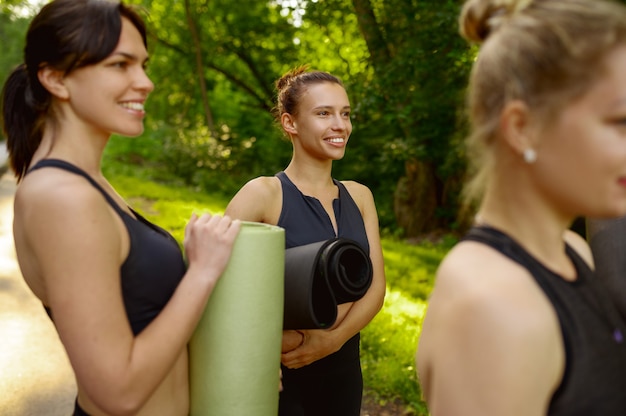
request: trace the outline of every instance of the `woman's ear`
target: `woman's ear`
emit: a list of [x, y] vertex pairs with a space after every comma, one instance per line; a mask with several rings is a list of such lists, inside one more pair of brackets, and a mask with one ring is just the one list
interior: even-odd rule
[[283, 113], [281, 116], [281, 124], [284, 130], [291, 135], [292, 134], [297, 134], [297, 130], [296, 123], [294, 118], [291, 114], [287, 113]]
[[49, 66], [43, 66], [38, 72], [38, 78], [40, 82], [44, 87], [51, 94], [59, 99], [64, 100], [69, 99], [69, 92], [65, 85], [64, 72], [53, 68]]
[[510, 102], [506, 103], [500, 118], [500, 127], [504, 142], [510, 146], [516, 154], [523, 155], [527, 149], [535, 149], [536, 144], [533, 138], [533, 124], [528, 106], [522, 100], [515, 100]]

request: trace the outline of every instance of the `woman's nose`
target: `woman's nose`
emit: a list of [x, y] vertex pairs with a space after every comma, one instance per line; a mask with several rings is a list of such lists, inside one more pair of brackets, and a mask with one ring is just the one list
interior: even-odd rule
[[149, 77], [144, 68], [142, 68], [139, 72], [136, 79], [135, 84], [136, 88], [149, 94], [154, 88], [154, 84]]

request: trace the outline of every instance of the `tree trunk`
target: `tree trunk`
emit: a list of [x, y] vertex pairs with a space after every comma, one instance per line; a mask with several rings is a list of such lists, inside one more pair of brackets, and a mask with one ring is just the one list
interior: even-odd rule
[[357, 18], [359, 28], [366, 42], [374, 67], [377, 72], [383, 70], [383, 66], [391, 60], [391, 54], [387, 45], [383, 34], [377, 22], [373, 7], [370, 0], [352, 0], [353, 5]]
[[[405, 162], [405, 176], [399, 180], [394, 194], [394, 211], [398, 226], [403, 228], [407, 237], [416, 237], [439, 228], [436, 212], [440, 200], [437, 179], [434, 166], [430, 163], [414, 159]], [[371, 0], [352, 0], [360, 30], [367, 44], [371, 62], [377, 75], [382, 79], [388, 70], [388, 66], [393, 57], [380, 25], [377, 21], [372, 5]], [[398, 118], [397, 125], [407, 139], [413, 136], [411, 122]], [[389, 90], [385, 94], [390, 107], [395, 109], [399, 115], [403, 112], [402, 104], [394, 100], [393, 91]]]
[[436, 216], [436, 211], [438, 204], [435, 170], [433, 165], [413, 159], [405, 162], [405, 176], [399, 180], [394, 194], [394, 211], [398, 225], [403, 229], [406, 237], [417, 237], [429, 232], [436, 230], [439, 226]]
[[202, 53], [201, 44], [197, 28], [190, 11], [189, 0], [185, 0], [184, 4], [185, 6], [185, 12], [190, 32], [194, 45], [197, 72], [199, 83], [202, 103], [208, 128], [214, 138], [218, 137], [218, 134], [215, 128], [214, 121], [207, 91], [205, 76], [205, 70], [202, 58]]

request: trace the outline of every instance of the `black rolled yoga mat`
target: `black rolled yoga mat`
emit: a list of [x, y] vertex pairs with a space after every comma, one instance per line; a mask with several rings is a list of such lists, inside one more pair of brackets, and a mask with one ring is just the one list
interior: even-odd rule
[[285, 253], [285, 281], [283, 329], [323, 329], [333, 325], [337, 317], [337, 305], [358, 300], [366, 293], [371, 284], [373, 275], [372, 264], [369, 255], [354, 241], [343, 237], [327, 240], [287, 249]]

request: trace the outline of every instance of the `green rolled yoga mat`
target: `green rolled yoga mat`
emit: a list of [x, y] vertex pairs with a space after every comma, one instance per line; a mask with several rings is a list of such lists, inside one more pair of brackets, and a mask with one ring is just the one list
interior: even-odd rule
[[242, 222], [240, 232], [236, 239], [229, 264], [214, 288], [202, 317], [190, 342], [189, 351], [190, 368], [191, 416], [276, 416], [278, 412], [279, 376], [284, 300], [284, 269], [285, 243], [284, 228], [253, 222]]

